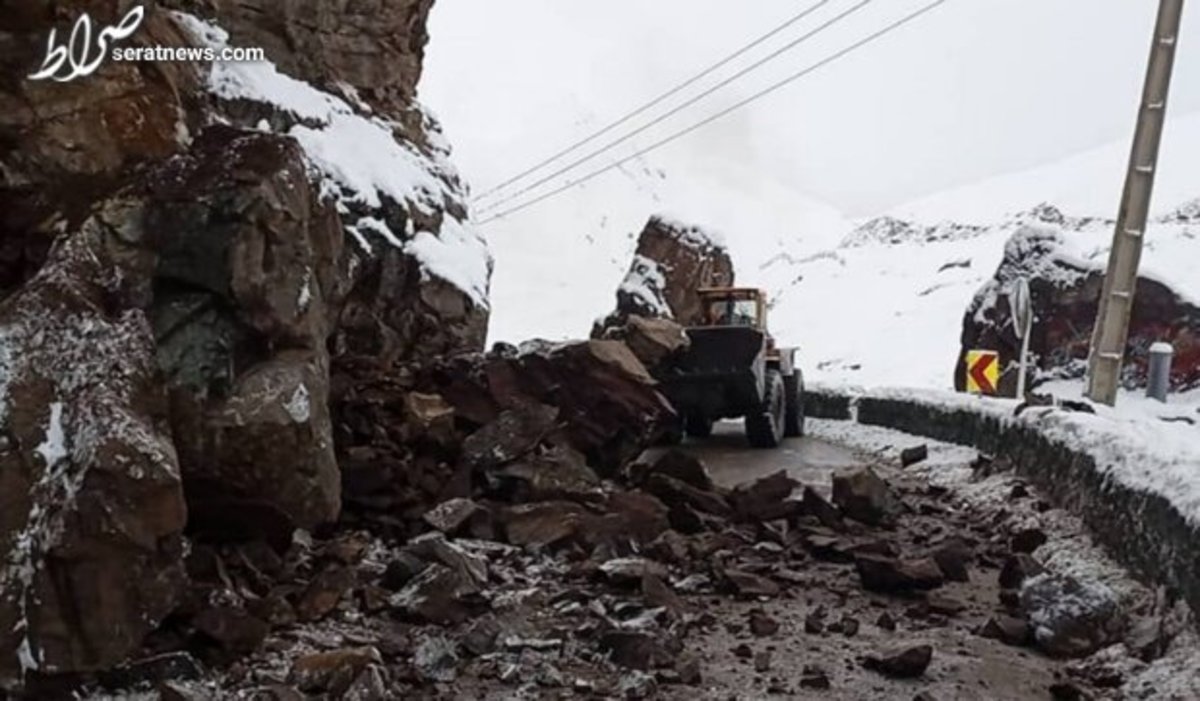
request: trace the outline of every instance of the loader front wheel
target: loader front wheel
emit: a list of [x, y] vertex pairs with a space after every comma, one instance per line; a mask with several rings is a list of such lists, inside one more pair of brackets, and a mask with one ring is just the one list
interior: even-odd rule
[[778, 370], [769, 370], [765, 378], [765, 392], [760, 410], [747, 415], [745, 419], [745, 430], [750, 444], [756, 448], [775, 448], [779, 446], [785, 434], [786, 403], [784, 381]]
[[784, 378], [786, 399], [785, 408], [786, 417], [785, 426], [785, 435], [790, 438], [803, 437], [805, 430], [804, 397], [803, 383], [798, 371], [792, 375]]

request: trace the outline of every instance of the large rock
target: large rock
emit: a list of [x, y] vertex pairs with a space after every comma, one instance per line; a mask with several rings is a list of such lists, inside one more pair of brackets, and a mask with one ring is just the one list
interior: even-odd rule
[[[355, 96], [375, 108], [396, 115], [403, 115], [412, 107], [428, 39], [427, 22], [434, 0], [386, 0], [370, 3], [338, 2], [332, 3], [318, 0], [214, 0], [211, 5], [217, 19], [239, 45], [263, 47], [282, 72], [335, 92], [352, 88]], [[171, 5], [186, 5], [188, 0], [168, 0]]]
[[[80, 12], [87, 11], [97, 26], [113, 26], [131, 6], [124, 0], [65, 0], [61, 2], [22, 3], [6, 8], [0, 20], [0, 72], [13, 78], [0, 85], [0, 156], [3, 175], [0, 179], [0, 300], [29, 278], [45, 263], [51, 242], [61, 233], [64, 220], [81, 221], [96, 198], [115, 188], [130, 169], [171, 156], [184, 148], [180, 136], [198, 124], [198, 115], [188, 114], [183, 98], [197, 89], [201, 78], [194, 63], [156, 63], [151, 71], [136, 63], [108, 63], [93, 75], [68, 83], [17, 79], [35, 72], [46, 57], [47, 35], [56, 27], [61, 41]], [[123, 42], [124, 46], [182, 45], [184, 38], [171, 20], [152, 6], [137, 33]]]
[[131, 292], [110, 258], [122, 244], [95, 218], [62, 244], [47, 266], [25, 287], [0, 304], [0, 687], [17, 685], [26, 672], [59, 673], [99, 670], [117, 664], [138, 648], [144, 635], [169, 613], [185, 585], [182, 532], [186, 516], [179, 469], [167, 422], [166, 393], [157, 373], [152, 332], [142, 311], [121, 309], [120, 300]]
[[682, 326], [675, 322], [664, 318], [649, 318], [632, 314], [622, 327], [610, 328], [603, 333], [605, 338], [624, 341], [637, 358], [652, 372], [663, 366], [673, 357], [685, 350], [690, 344], [690, 340]]
[[155, 279], [158, 290], [152, 306], [161, 363], [172, 385], [172, 416], [186, 481], [204, 484], [204, 490], [188, 490], [198, 513], [208, 513], [210, 506], [198, 500], [236, 498], [269, 503], [306, 529], [337, 518], [340, 506], [340, 478], [335, 458], [328, 402], [329, 359], [325, 347], [339, 290], [338, 261], [343, 253], [343, 233], [335, 213], [308, 182], [304, 155], [292, 141], [266, 134], [247, 134], [231, 129], [206, 130], [186, 156], [172, 160], [152, 182], [145, 227], [159, 258]]
[[703, 316], [697, 290], [706, 287], [731, 286], [735, 281], [732, 261], [720, 237], [699, 227], [670, 220], [661, 216], [654, 216], [641, 233], [629, 272], [617, 292], [617, 310], [594, 329], [594, 336], [602, 336], [606, 329], [624, 326], [631, 316], [668, 318], [684, 326], [702, 324]]
[[[992, 349], [1000, 352], [1001, 395], [1015, 396], [1020, 343], [1016, 337], [1007, 293], [1015, 279], [1022, 277], [1029, 279], [1035, 322], [1031, 337], [1030, 350], [1040, 378], [1075, 378], [1084, 375], [1105, 270], [1101, 267], [1085, 264], [1073, 256], [1063, 255], [1063, 230], [1075, 225], [1054, 209], [1045, 206], [1034, 212], [1034, 220], [1017, 230], [1006, 246], [1003, 259], [995, 274], [976, 295], [963, 318], [960, 356], [954, 370], [955, 386], [961, 391], [965, 385], [965, 353], [971, 349]], [[1122, 380], [1126, 384], [1145, 384], [1149, 347], [1156, 342], [1169, 342], [1175, 349], [1172, 383], [1178, 391], [1200, 386], [1200, 308], [1159, 281], [1144, 276], [1138, 278]]]
[[926, 590], [938, 588], [945, 583], [945, 575], [933, 559], [900, 560], [882, 555], [860, 554], [855, 556], [854, 563], [863, 586], [868, 591], [884, 593], [901, 593], [917, 590]]
[[1043, 573], [1026, 581], [1020, 591], [1020, 602], [1022, 611], [1032, 627], [1034, 640], [1037, 646], [1048, 654], [1059, 657], [1084, 657], [1119, 639], [1126, 624], [1126, 615], [1115, 593], [1101, 582], [1086, 582], [1071, 576]]
[[598, 340], [558, 345], [531, 344], [517, 353], [494, 352], [490, 354], [458, 357], [427, 372], [419, 385], [437, 389], [463, 418], [487, 424], [509, 410], [535, 403], [556, 408], [560, 434], [570, 446], [586, 456], [589, 466], [604, 476], [612, 476], [646, 448], [673, 412], [642, 364], [622, 342]]
[[864, 467], [844, 470], [833, 475], [833, 501], [846, 516], [870, 525], [886, 525], [894, 523], [903, 509], [903, 505], [888, 484], [871, 468]]
[[[599, 487], [600, 478], [613, 477], [652, 443], [674, 414], [643, 367], [624, 344], [616, 341], [592, 341], [561, 345], [532, 344], [520, 350], [501, 347], [488, 354], [462, 354], [425, 366], [403, 366], [350, 384], [346, 375], [334, 378], [339, 404], [338, 435], [346, 506], [354, 515], [386, 514], [419, 518], [433, 503], [476, 495], [481, 488], [491, 497], [509, 501], [548, 499], [585, 500]], [[433, 440], [416, 428], [403, 403], [404, 395], [438, 396], [454, 417], [454, 440]]]

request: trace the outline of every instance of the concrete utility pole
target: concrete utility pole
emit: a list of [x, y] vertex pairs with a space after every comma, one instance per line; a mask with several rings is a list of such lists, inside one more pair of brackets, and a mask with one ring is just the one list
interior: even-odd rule
[[1133, 306], [1137, 276], [1165, 121], [1167, 101], [1181, 24], [1183, 0], [1161, 0], [1135, 137], [1090, 351], [1088, 397], [1099, 403], [1115, 405], [1121, 370]]

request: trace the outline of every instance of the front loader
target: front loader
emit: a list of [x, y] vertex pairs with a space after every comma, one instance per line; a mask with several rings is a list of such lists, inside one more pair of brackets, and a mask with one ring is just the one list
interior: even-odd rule
[[662, 390], [683, 419], [682, 430], [691, 437], [702, 438], [710, 436], [717, 420], [743, 418], [747, 437], [751, 445], [761, 448], [775, 448], [787, 437], [799, 437], [804, 433], [803, 388], [802, 372], [795, 366], [795, 349], [777, 347], [767, 329], [765, 292], [750, 288], [706, 288], [698, 291], [704, 315], [703, 324], [685, 329], [690, 341], [690, 347], [658, 374]]

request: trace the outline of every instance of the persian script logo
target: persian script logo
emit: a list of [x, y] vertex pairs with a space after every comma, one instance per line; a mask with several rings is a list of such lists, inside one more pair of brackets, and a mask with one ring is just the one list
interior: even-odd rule
[[[82, 14], [76, 22], [66, 43], [58, 45], [57, 29], [52, 29], [48, 40], [46, 57], [40, 69], [28, 77], [32, 80], [45, 80], [50, 79], [60, 82], [67, 82], [94, 74], [108, 57], [110, 44], [129, 38], [140, 26], [146, 17], [143, 6], [136, 6], [125, 15], [116, 26], [106, 27], [95, 33], [92, 21], [87, 13]], [[97, 45], [93, 48], [93, 36]]]

